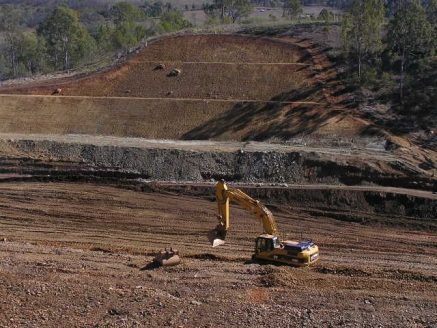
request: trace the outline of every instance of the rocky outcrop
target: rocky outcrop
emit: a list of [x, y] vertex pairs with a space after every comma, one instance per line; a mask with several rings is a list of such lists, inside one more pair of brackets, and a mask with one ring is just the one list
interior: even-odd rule
[[[155, 141], [147, 146], [130, 141], [112, 142], [104, 138], [97, 140], [92, 139], [81, 142], [71, 142], [54, 137], [43, 139], [12, 139], [0, 141], [0, 178], [5, 179], [44, 179], [53, 180], [110, 179], [118, 184], [152, 192], [164, 190], [154, 190], [153, 185], [146, 182], [176, 182], [163, 188], [178, 193], [196, 194], [198, 196], [211, 194], [212, 182], [221, 179], [247, 186], [245, 190], [255, 198], [271, 204], [304, 208], [312, 215], [330, 217], [339, 220], [358, 222], [380, 222], [379, 216], [384, 214], [412, 218], [408, 225], [427, 230], [432, 230], [434, 217], [437, 210], [437, 197], [423, 190], [435, 188], [435, 181], [423, 175], [409, 163], [389, 155], [382, 160], [382, 152], [375, 161], [370, 156], [365, 162], [358, 157], [333, 152], [294, 150], [278, 147], [269, 149], [264, 145], [250, 149], [211, 144], [198, 147], [194, 144], [169, 143], [160, 146]], [[411, 188], [401, 190], [393, 187]], [[384, 223], [390, 223], [386, 217]], [[88, 137], [80, 136], [78, 140]]]
[[300, 150], [280, 149], [249, 150], [237, 149], [198, 150], [190, 147], [137, 147], [106, 144], [66, 142], [47, 140], [34, 140], [18, 139], [3, 141], [3, 147], [14, 149], [17, 155], [13, 158], [9, 156], [2, 159], [1, 171], [12, 173], [68, 175], [82, 174], [121, 177], [135, 177], [149, 180], [164, 181], [186, 181], [199, 182], [222, 179], [243, 183], [291, 184], [374, 185], [411, 188], [432, 189], [435, 182], [422, 174], [412, 166], [389, 156], [382, 160], [380, 155], [376, 164], [370, 157], [365, 162], [361, 158], [339, 153], [335, 155], [331, 153]]

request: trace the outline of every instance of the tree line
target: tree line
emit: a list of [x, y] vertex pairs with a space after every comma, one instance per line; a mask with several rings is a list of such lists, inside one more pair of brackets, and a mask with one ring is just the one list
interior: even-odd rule
[[[35, 11], [38, 18], [38, 8], [31, 8], [12, 5], [2, 5], [0, 13], [0, 79], [11, 78], [74, 68], [93, 61], [96, 57], [117, 51], [127, 52], [131, 48], [140, 43], [143, 38], [161, 32], [168, 32], [192, 26], [190, 22], [184, 19], [181, 13], [168, 4], [158, 1], [154, 3], [146, 2], [141, 8], [126, 2], [118, 2], [99, 11], [93, 10], [81, 12], [65, 6], [58, 6], [49, 14], [45, 13], [44, 19], [32, 27], [35, 17], [27, 14], [31, 11]], [[83, 2], [89, 5], [91, 1]], [[71, 0], [71, 4], [77, 3]]]
[[392, 100], [397, 98], [399, 113], [420, 116], [437, 115], [437, 61], [435, 56], [437, 49], [437, 0], [420, 1], [416, 0], [355, 0], [350, 3], [348, 11], [343, 17], [342, 26], [342, 33], [345, 57], [349, 59], [351, 83], [355, 82], [357, 85], [369, 87], [373, 90], [380, 92], [385, 90], [387, 94], [397, 94]]
[[[161, 32], [167, 32], [190, 27], [191, 23], [170, 3], [144, 1], [140, 7], [126, 1], [118, 2], [106, 0], [39, 0], [54, 6], [61, 3], [66, 6], [42, 7], [12, 5], [18, 1], [0, 0], [0, 79], [11, 78], [59, 70], [67, 70], [94, 61], [96, 57], [120, 51], [128, 51], [146, 37]], [[419, 74], [425, 74], [425, 67], [433, 68], [434, 62], [426, 60], [434, 57], [437, 49], [437, 0], [281, 0], [284, 18], [297, 22], [302, 11], [302, 5], [326, 3], [337, 9], [343, 8], [345, 12], [339, 15], [328, 9], [323, 9], [317, 17], [318, 21], [336, 23], [341, 20], [344, 49], [343, 57], [349, 61], [351, 82], [355, 82], [360, 85], [370, 84], [388, 87], [397, 77], [399, 99], [403, 99], [405, 86], [415, 82]], [[249, 15], [254, 5], [248, 0], [214, 0], [202, 7], [208, 18], [218, 24], [236, 22]], [[46, 8], [51, 8], [48, 13]]]

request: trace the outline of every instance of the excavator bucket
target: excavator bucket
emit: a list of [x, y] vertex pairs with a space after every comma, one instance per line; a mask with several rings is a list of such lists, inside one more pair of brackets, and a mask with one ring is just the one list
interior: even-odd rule
[[211, 230], [207, 233], [207, 237], [213, 248], [224, 244], [225, 243], [226, 231], [223, 227], [222, 225], [218, 225], [217, 227]]
[[165, 250], [160, 252], [153, 260], [153, 262], [157, 264], [159, 266], [173, 266], [179, 264], [181, 261], [178, 250], [173, 250], [171, 247], [168, 251], [166, 247]]

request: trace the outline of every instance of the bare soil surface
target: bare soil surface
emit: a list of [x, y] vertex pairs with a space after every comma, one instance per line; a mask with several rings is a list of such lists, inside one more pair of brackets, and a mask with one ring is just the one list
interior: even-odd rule
[[[372, 125], [344, 110], [348, 97], [337, 77], [337, 73], [333, 65], [327, 58], [325, 51], [308, 40], [288, 37], [258, 37], [227, 35], [196, 35], [171, 37], [151, 43], [125, 63], [102, 73], [36, 81], [23, 84], [4, 84], [0, 89], [1, 99], [0, 110], [2, 131], [8, 133], [74, 133], [160, 139], [219, 140], [284, 140], [304, 134], [335, 134], [349, 137], [372, 133]], [[181, 69], [181, 74], [177, 76], [167, 76], [174, 68]], [[165, 69], [156, 69], [160, 64], [165, 65]], [[59, 88], [61, 93], [51, 94]]]
[[[249, 37], [226, 35], [208, 35], [167, 38], [150, 44], [123, 65], [98, 74], [35, 81], [23, 84], [3, 84], [0, 88], [0, 272], [0, 327], [394, 327], [437, 327], [437, 228], [436, 151], [415, 145], [405, 137], [391, 135], [358, 116], [350, 106], [349, 98], [324, 50], [307, 39], [289, 35], [285, 37]], [[313, 267], [299, 268], [251, 262], [255, 238], [262, 230], [258, 222], [240, 207], [232, 206], [232, 221], [226, 245], [211, 249], [205, 234], [217, 224], [213, 180], [225, 176], [249, 180], [255, 171], [272, 183], [236, 184], [271, 208], [284, 239], [310, 238], [321, 248], [320, 260]], [[169, 247], [179, 250], [182, 262], [179, 266], [155, 268], [151, 263], [157, 252]], [[175, 170], [175, 182], [145, 180], [163, 169]], [[181, 68], [182, 74], [173, 78], [166, 75], [172, 68]], [[158, 64], [165, 64], [166, 70], [155, 70]], [[360, 181], [361, 185], [345, 186], [352, 181]], [[51, 95], [57, 87], [63, 92]]]
[[[321, 260], [314, 266], [303, 269], [250, 262], [255, 237], [261, 228], [251, 215], [236, 206], [232, 207], [234, 221], [226, 244], [216, 249], [210, 248], [205, 233], [216, 224], [216, 205], [204, 197], [189, 197], [169, 192], [145, 193], [92, 184], [72, 184], [2, 183], [0, 187], [2, 193], [0, 227], [3, 240], [0, 244], [0, 283], [1, 308], [0, 325], [4, 327], [148, 327], [152, 326], [189, 327], [218, 327], [242, 325], [250, 327], [433, 327], [437, 324], [436, 291], [437, 240], [435, 233], [406, 229], [399, 226], [368, 226], [356, 223], [341, 222], [321, 216], [309, 216], [303, 209], [281, 206], [274, 211], [280, 231], [290, 238], [313, 238], [321, 248]], [[182, 262], [179, 266], [153, 269], [150, 263], [157, 252], [170, 246], [180, 251]]]

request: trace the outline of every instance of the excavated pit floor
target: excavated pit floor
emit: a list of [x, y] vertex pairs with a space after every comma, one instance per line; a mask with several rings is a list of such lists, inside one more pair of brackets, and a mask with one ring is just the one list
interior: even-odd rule
[[[267, 202], [276, 217], [280, 231], [289, 238], [311, 237], [321, 248], [321, 260], [310, 268], [296, 268], [250, 262], [256, 235], [261, 232], [258, 222], [249, 214], [236, 206], [232, 206], [232, 225], [226, 244], [214, 249], [207, 243], [206, 232], [216, 225], [216, 204], [210, 200], [214, 186], [207, 187], [211, 192], [196, 195], [156, 186], [154, 190], [140, 191], [95, 183], [75, 183], [1, 182], [0, 253], [0, 327], [56, 327], [60, 324], [71, 327], [101, 326], [110, 327], [148, 327], [152, 326], [187, 327], [219, 327], [239, 325], [254, 327], [278, 327], [282, 326], [333, 327], [347, 326], [368, 327], [433, 327], [437, 324], [436, 291], [437, 241], [435, 231], [417, 230], [408, 225], [403, 227], [403, 217], [384, 215], [371, 224], [339, 221], [323, 214], [311, 215], [307, 208]], [[169, 246], [179, 250], [182, 260], [179, 266], [154, 269], [147, 267], [157, 252]]]

